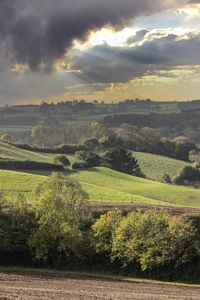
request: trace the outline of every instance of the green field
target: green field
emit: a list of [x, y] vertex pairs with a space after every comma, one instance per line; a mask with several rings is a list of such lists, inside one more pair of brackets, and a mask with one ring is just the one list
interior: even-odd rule
[[[164, 173], [168, 173], [172, 177], [176, 175], [181, 169], [189, 164], [189, 163], [182, 161], [162, 156], [151, 154], [150, 153], [134, 152], [134, 156], [138, 159], [139, 164], [143, 172], [147, 178], [154, 180], [159, 181]], [[33, 161], [42, 162], [52, 163], [55, 156], [54, 154], [39, 153], [25, 150], [16, 147], [2, 142], [0, 142], [0, 157], [5, 159], [16, 160], [29, 160]], [[70, 160], [73, 162], [73, 155], [69, 155]]]
[[[200, 207], [200, 190], [196, 190], [191, 188], [162, 184], [158, 182], [139, 178], [100, 167], [89, 170], [77, 172], [65, 172], [66, 176], [71, 176], [81, 182], [84, 189], [88, 192], [91, 201], [98, 202], [129, 203], [148, 204], [171, 205], [193, 206]], [[46, 178], [49, 172], [23, 172], [0, 170], [0, 190], [4, 190], [8, 198], [13, 197], [15, 192], [23, 191], [31, 195], [35, 187]], [[134, 152], [134, 155], [138, 160], [142, 170], [147, 177], [154, 180], [159, 180], [163, 173], [167, 173], [171, 176], [177, 175], [175, 174], [189, 163], [161, 156], [145, 153]], [[0, 142], [0, 157], [9, 159], [24, 160], [29, 160], [41, 162], [53, 162], [54, 155], [34, 152], [23, 150], [5, 143]], [[73, 161], [73, 156], [70, 156], [71, 161]]]
[[75, 173], [71, 176], [75, 178], [82, 183], [83, 187], [89, 193], [91, 201], [120, 202], [127, 202], [147, 204], [176, 205], [189, 206], [193, 206], [200, 207], [200, 190], [191, 189], [191, 188], [177, 186], [164, 184], [149, 180], [136, 177], [121, 173], [105, 168], [100, 167], [92, 170]]
[[178, 174], [185, 166], [189, 165], [191, 164], [180, 160], [178, 160], [162, 156], [151, 154], [150, 153], [134, 152], [134, 156], [138, 161], [141, 168], [144, 174], [145, 174], [147, 178], [159, 181], [164, 173], [167, 173], [172, 177]]
[[14, 160], [23, 160], [21, 161], [28, 160], [32, 161], [43, 162], [52, 163], [53, 161], [54, 155], [51, 154], [41, 153], [34, 152], [21, 149], [6, 143], [0, 142], [0, 157], [5, 159]]
[[[168, 185], [145, 179], [138, 178], [111, 170], [106, 168], [101, 167], [99, 168], [95, 168], [87, 171], [75, 172], [74, 173], [70, 172], [66, 173], [66, 176], [70, 176], [80, 181], [83, 187], [88, 193], [92, 202], [101, 202], [126, 203], [147, 204], [170, 205], [176, 205], [196, 207], [200, 207], [200, 190], [191, 189], [191, 188]], [[0, 170], [0, 189], [9, 192], [9, 190], [13, 196], [13, 191], [29, 191], [32, 195], [31, 191], [37, 186], [37, 184], [45, 180], [47, 174], [35, 174], [11, 171]]]

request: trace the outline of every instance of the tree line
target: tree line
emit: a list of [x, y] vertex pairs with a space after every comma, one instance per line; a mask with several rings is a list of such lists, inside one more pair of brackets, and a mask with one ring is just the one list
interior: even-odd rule
[[89, 123], [77, 125], [71, 125], [64, 128], [54, 128], [40, 125], [33, 128], [32, 131], [32, 142], [35, 149], [43, 151], [60, 151], [60, 153], [72, 151], [78, 147], [81, 150], [89, 149], [122, 147], [134, 151], [145, 152], [162, 155], [182, 160], [188, 161], [189, 152], [193, 150], [197, 150], [198, 148], [194, 143], [184, 136], [180, 136], [173, 138], [168, 138], [161, 135], [154, 129], [147, 127], [140, 128], [136, 126], [128, 124], [123, 124], [118, 127], [112, 128], [106, 128], [101, 123], [96, 122], [92, 123]]
[[34, 200], [30, 206], [24, 194], [20, 194], [13, 205], [5, 208], [1, 205], [0, 218], [0, 260], [1, 264], [14, 264], [30, 266], [39, 266], [66, 269], [91, 269], [142, 276], [154, 278], [181, 280], [198, 280], [200, 273], [199, 261], [200, 257], [200, 216], [174, 216], [164, 211], [152, 210], [145, 212], [139, 210], [127, 211], [116, 210], [107, 212], [103, 211], [90, 211], [88, 195], [77, 181], [57, 173], [53, 173], [45, 182], [37, 187], [34, 194]]
[[140, 128], [145, 127], [150, 127], [157, 130], [162, 136], [172, 137], [181, 136], [186, 136], [194, 142], [198, 143], [200, 142], [199, 127], [200, 123], [199, 122], [199, 107], [193, 110], [189, 111], [173, 113], [172, 112], [166, 113], [160, 113], [138, 114], [132, 113], [128, 114], [112, 115], [105, 117], [102, 123], [104, 126], [109, 128], [114, 127], [119, 127], [123, 124], [135, 125]]

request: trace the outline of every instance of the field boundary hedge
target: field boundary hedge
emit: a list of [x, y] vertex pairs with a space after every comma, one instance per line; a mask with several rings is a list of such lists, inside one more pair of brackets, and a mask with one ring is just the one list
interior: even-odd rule
[[46, 148], [34, 147], [28, 144], [20, 144], [8, 143], [13, 146], [21, 149], [30, 151], [35, 152], [53, 154], [73, 154], [77, 151], [82, 151], [87, 149], [88, 148], [84, 145], [63, 144], [57, 147], [51, 148]]
[[4, 160], [0, 160], [0, 169], [9, 170], [35, 170], [35, 171], [39, 170], [58, 171], [63, 171], [63, 166], [51, 163], [40, 162], [32, 161], [27, 161], [29, 160], [24, 161], [20, 161]]

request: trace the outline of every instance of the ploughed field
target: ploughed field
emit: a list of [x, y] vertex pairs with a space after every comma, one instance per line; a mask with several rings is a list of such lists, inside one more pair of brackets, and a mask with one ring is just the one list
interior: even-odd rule
[[0, 299], [6, 299], [11, 300], [15, 299], [38, 300], [57, 299], [62, 300], [66, 299], [75, 300], [123, 300], [127, 299], [134, 300], [165, 300], [169, 299], [180, 300], [200, 300], [200, 287], [190, 286], [166, 285], [162, 284], [139, 282], [128, 282], [116, 280], [106, 279], [95, 277], [76, 275], [66, 275], [61, 273], [37, 272], [21, 272], [0, 272]]

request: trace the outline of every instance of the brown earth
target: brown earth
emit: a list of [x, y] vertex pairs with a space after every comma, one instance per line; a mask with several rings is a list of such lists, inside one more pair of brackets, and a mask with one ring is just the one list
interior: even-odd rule
[[36, 272], [27, 272], [0, 272], [0, 299], [15, 299], [20, 300], [24, 299], [31, 300], [29, 299], [40, 300], [55, 299], [62, 300], [66, 299], [75, 300], [79, 299], [80, 300], [127, 300], [125, 299], [134, 300], [165, 300], [169, 299], [178, 300], [200, 300], [200, 287], [191, 287], [170, 285], [166, 285], [146, 283], [133, 283], [116, 280], [112, 280], [94, 277], [74, 275], [68, 275], [60, 273]]
[[90, 209], [93, 210], [106, 210], [104, 211], [115, 209], [132, 210], [136, 209], [140, 209], [144, 211], [151, 209], [165, 210], [174, 215], [193, 214], [199, 214], [200, 216], [200, 208], [187, 207], [169, 206], [154, 205], [126, 204], [109, 203], [105, 202], [99, 202], [101, 203], [95, 202], [97, 203], [91, 203], [90, 205]]

